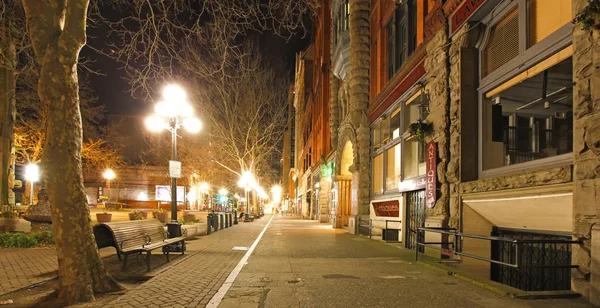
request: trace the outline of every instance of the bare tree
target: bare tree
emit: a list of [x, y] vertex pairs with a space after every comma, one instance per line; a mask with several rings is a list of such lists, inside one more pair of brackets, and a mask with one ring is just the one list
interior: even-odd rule
[[248, 43], [242, 56], [236, 60], [236, 64], [218, 76], [207, 74], [211, 69], [206, 61], [200, 57], [194, 57], [197, 53], [191, 53], [188, 57], [188, 64], [186, 72], [186, 80], [192, 84], [199, 84], [201, 87], [194, 87], [193, 95], [198, 103], [198, 108], [206, 119], [211, 130], [211, 142], [213, 149], [212, 159], [222, 167], [237, 175], [248, 170], [256, 174], [258, 167], [270, 160], [272, 154], [280, 148], [285, 124], [283, 120], [286, 110], [286, 101], [289, 82], [285, 75], [269, 65], [261, 56], [260, 51], [252, 44]]
[[42, 158], [49, 203], [52, 208], [53, 229], [57, 248], [59, 272], [58, 300], [64, 305], [85, 301], [93, 301], [95, 293], [111, 291], [119, 288], [105, 270], [96, 247], [84, 189], [82, 171], [82, 143], [83, 139], [79, 101], [79, 86], [77, 74], [77, 68], [79, 53], [86, 41], [86, 27], [88, 0], [39, 1], [35, 0], [23, 0], [27, 23], [27, 28], [40, 70], [37, 92], [43, 105], [47, 106], [46, 133]]

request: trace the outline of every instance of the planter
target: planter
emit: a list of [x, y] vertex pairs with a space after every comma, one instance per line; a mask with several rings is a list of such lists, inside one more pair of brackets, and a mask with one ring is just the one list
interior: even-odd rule
[[183, 225], [181, 226], [182, 230], [182, 232], [185, 232], [186, 238], [186, 239], [191, 240], [189, 239], [194, 239], [197, 233], [197, 227], [194, 223], [194, 225]]
[[196, 215], [195, 214], [191, 214], [185, 213], [183, 216], [184, 221], [192, 221], [196, 219]]
[[16, 230], [18, 224], [20, 219], [16, 217], [14, 218], [0, 218], [0, 230], [4, 231], [5, 232], [12, 232]]
[[[144, 215], [142, 213], [138, 212], [139, 213], [130, 213], [128, 214], [129, 218], [129, 220], [142, 220], [144, 219]], [[147, 214], [146, 215], [147, 217]]]
[[161, 223], [165, 223], [167, 222], [169, 213], [167, 212], [162, 213], [156, 212], [155, 213], [156, 219], [160, 221]]
[[197, 227], [197, 236], [202, 236], [207, 234], [207, 224], [205, 223], [195, 223], [197, 224], [193, 224]]
[[103, 223], [110, 222], [112, 218], [112, 213], [97, 213], [96, 216], [98, 223]]

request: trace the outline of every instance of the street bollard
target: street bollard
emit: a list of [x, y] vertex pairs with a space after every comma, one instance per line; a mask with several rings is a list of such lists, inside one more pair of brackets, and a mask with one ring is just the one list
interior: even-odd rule
[[226, 213], [225, 214], [226, 228], [230, 227], [231, 225], [230, 218], [229, 220], [229, 215], [230, 214]]
[[211, 231], [212, 225], [212, 214], [208, 214], [207, 217], [207, 235], [210, 235], [212, 230]]
[[219, 229], [218, 221], [218, 217], [217, 214], [213, 214], [212, 221], [212, 225], [214, 229], [214, 231], [218, 231]]
[[223, 215], [224, 227], [224, 228], [228, 228], [228, 223], [227, 214], [223, 213], [225, 214], [221, 214]]
[[219, 221], [219, 228], [222, 229], [223, 229], [223, 215], [221, 214], [217, 215], [220, 217], [218, 217]]
[[234, 220], [234, 224], [237, 225], [238, 223], [238, 216], [237, 211], [234, 211], [233, 214]]
[[233, 224], [232, 213], [228, 213], [229, 219], [230, 227], [234, 225]]

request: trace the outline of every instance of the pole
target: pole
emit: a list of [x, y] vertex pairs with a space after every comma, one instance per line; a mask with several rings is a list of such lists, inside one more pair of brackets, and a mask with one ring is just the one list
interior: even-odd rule
[[[180, 237], [182, 234], [181, 228], [181, 224], [177, 220], [177, 178], [173, 177], [171, 179], [171, 220], [167, 224], [167, 229], [169, 237], [170, 238]], [[171, 120], [172, 144], [172, 160], [175, 161], [177, 160], [177, 131], [178, 123], [177, 117]], [[180, 244], [174, 244], [169, 246], [169, 251], [175, 251], [180, 252], [185, 251], [185, 243]]]
[[[171, 221], [177, 222], [177, 178], [173, 177], [171, 179]], [[175, 161], [177, 160], [177, 148], [176, 143], [177, 142], [176, 135], [177, 137], [176, 129], [176, 125], [173, 125], [171, 129], [172, 135], [172, 160]]]
[[34, 181], [31, 181], [31, 185], [30, 198], [30, 205], [33, 205], [34, 203]]

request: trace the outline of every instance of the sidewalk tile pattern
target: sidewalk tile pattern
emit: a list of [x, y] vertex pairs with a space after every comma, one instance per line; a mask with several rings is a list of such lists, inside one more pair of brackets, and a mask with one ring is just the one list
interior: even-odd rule
[[110, 307], [204, 307], [216, 293], [230, 273], [247, 251], [231, 250], [235, 246], [250, 247], [268, 220], [268, 216], [257, 221], [247, 224], [240, 224], [232, 228], [228, 228], [211, 235], [221, 237], [218, 241], [159, 274], [145, 283], [138, 286], [108, 305]]

